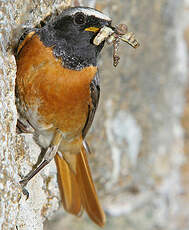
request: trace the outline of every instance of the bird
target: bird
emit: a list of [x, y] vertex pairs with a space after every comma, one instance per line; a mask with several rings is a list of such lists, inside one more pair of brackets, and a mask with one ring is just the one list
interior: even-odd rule
[[[64, 209], [69, 213], [79, 217], [84, 209], [93, 222], [102, 227], [106, 221], [106, 217], [97, 195], [88, 162], [87, 155], [90, 151], [89, 146], [85, 138], [92, 124], [98, 105], [100, 93], [100, 83], [98, 65], [98, 58], [101, 51], [104, 46], [105, 41], [97, 45], [93, 44], [93, 40], [96, 35], [104, 26], [112, 28], [111, 24], [113, 20], [101, 12], [95, 9], [87, 7], [69, 7], [40, 28], [35, 27], [27, 30], [21, 38], [16, 53], [16, 62], [17, 66], [16, 81], [16, 103], [18, 112], [23, 121], [34, 129], [34, 138], [40, 147], [45, 150], [44, 158], [40, 164], [20, 181], [23, 191], [29, 180], [33, 177], [54, 158], [56, 163], [59, 188]], [[25, 127], [21, 120], [18, 120], [18, 126], [23, 132]]]

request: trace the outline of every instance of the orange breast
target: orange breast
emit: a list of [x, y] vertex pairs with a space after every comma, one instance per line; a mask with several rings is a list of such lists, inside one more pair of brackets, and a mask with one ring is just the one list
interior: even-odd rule
[[36, 122], [47, 125], [53, 124], [54, 127], [58, 128], [64, 132], [73, 132], [76, 130], [81, 130], [86, 122], [88, 110], [88, 104], [91, 103], [90, 92], [90, 83], [96, 73], [97, 69], [96, 67], [92, 66], [85, 68], [79, 71], [71, 70], [65, 68], [64, 69], [60, 60], [54, 57], [52, 49], [44, 46], [37, 35], [29, 37], [25, 44], [21, 48], [17, 60], [17, 78], [16, 80], [19, 96], [26, 106], [26, 111], [29, 107], [30, 110], [37, 111]]

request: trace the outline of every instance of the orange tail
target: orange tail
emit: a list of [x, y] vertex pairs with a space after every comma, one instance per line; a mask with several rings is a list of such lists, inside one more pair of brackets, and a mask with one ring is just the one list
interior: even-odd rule
[[97, 224], [102, 227], [105, 223], [105, 215], [103, 210], [100, 205], [94, 185], [90, 171], [85, 150], [82, 146], [80, 154], [63, 154], [63, 158], [56, 154], [55, 159], [57, 167], [58, 173], [58, 181], [63, 203], [65, 210], [72, 214], [77, 215], [81, 213], [82, 209], [85, 209], [89, 217]]
[[58, 175], [57, 173], [59, 187], [62, 199], [63, 205], [65, 210], [70, 213], [75, 215], [79, 215], [81, 210], [82, 210], [81, 204], [80, 193], [79, 188], [77, 183], [75, 174], [74, 173], [70, 168], [65, 160], [58, 154], [56, 154], [55, 159], [55, 160], [57, 167]]

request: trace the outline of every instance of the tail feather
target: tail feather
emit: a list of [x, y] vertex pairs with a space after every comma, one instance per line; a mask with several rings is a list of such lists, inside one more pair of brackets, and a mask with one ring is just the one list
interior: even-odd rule
[[63, 158], [56, 153], [55, 159], [57, 167], [58, 175], [58, 181], [64, 209], [70, 213], [78, 216], [81, 213], [82, 209], [85, 209], [89, 217], [97, 224], [102, 227], [105, 223], [105, 215], [103, 210], [99, 202], [98, 198], [92, 178], [86, 154], [85, 148], [82, 146], [80, 153], [76, 154], [71, 154], [71, 155], [63, 153]]
[[87, 213], [92, 220], [101, 227], [104, 226], [106, 220], [104, 212], [99, 202], [95, 187], [93, 181], [88, 163], [87, 157], [86, 154], [85, 150], [82, 146], [81, 152], [77, 157], [77, 173], [76, 177], [78, 182], [80, 186], [81, 198], [82, 204]]
[[65, 210], [70, 213], [75, 215], [79, 215], [82, 209], [81, 205], [80, 192], [77, 181], [76, 182], [76, 177], [74, 173], [70, 168], [66, 161], [58, 154], [56, 154], [55, 158], [56, 166], [57, 164], [58, 178], [58, 182], [63, 204]]

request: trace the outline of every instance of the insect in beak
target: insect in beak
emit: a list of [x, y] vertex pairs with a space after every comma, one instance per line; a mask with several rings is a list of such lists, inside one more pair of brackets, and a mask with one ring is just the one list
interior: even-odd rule
[[120, 24], [114, 27], [105, 26], [99, 30], [98, 34], [95, 37], [92, 44], [97, 45], [101, 44], [101, 42], [106, 41], [107, 44], [112, 45], [113, 45], [113, 65], [116, 67], [118, 65], [120, 58], [118, 54], [118, 52], [120, 41], [126, 42], [127, 43], [134, 48], [138, 48], [140, 45], [138, 41], [136, 40], [135, 35], [134, 33], [130, 32], [128, 32], [128, 29], [126, 25], [124, 24]]

